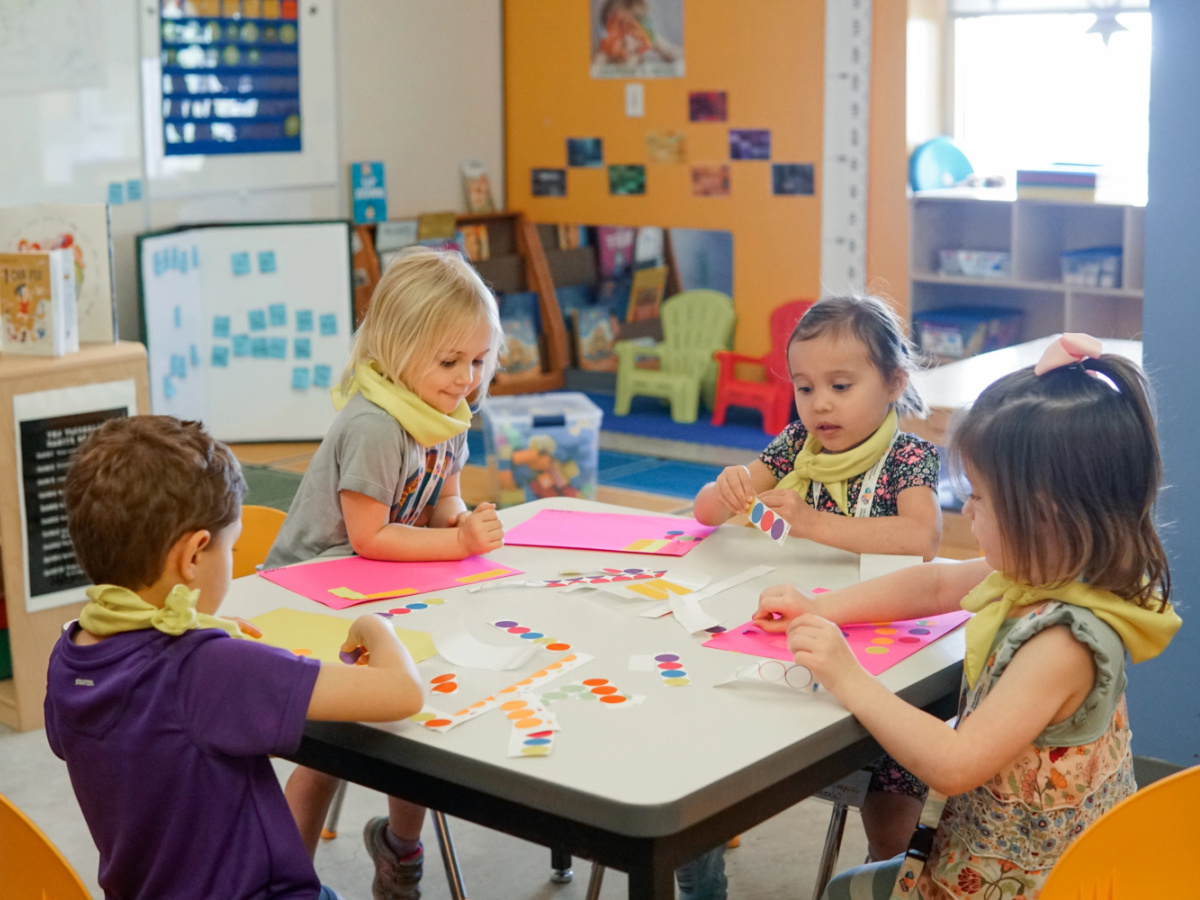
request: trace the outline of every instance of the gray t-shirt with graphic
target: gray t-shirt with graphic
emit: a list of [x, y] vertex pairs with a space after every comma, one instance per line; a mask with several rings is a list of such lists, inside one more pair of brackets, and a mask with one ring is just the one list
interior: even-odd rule
[[354, 395], [336, 417], [308, 469], [263, 567], [273, 568], [321, 557], [347, 556], [352, 553], [340, 502], [340, 491], [356, 491], [390, 507], [389, 521], [412, 525], [426, 507], [436, 504], [445, 478], [460, 472], [468, 457], [465, 432], [432, 447], [422, 447], [400, 425], [394, 417], [359, 394]]

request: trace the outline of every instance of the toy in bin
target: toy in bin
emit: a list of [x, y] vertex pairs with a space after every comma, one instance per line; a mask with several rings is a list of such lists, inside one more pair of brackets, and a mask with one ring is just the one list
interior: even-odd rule
[[922, 351], [940, 362], [962, 359], [1018, 343], [1021, 338], [1023, 315], [1020, 310], [988, 307], [956, 307], [928, 311], [914, 315], [913, 322], [915, 340]]
[[492, 498], [502, 507], [546, 497], [563, 496], [594, 499], [597, 479], [599, 440], [602, 411], [583, 394], [576, 392], [551, 393], [489, 397], [482, 409], [484, 439]]

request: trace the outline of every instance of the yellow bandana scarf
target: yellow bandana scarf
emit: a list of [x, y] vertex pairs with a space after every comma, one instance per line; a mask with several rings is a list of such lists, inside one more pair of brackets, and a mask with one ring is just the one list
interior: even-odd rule
[[893, 408], [873, 435], [858, 446], [841, 453], [824, 453], [822, 445], [814, 435], [809, 433], [794, 462], [793, 469], [776, 485], [777, 489], [790, 489], [805, 497], [813, 480], [821, 482], [844, 515], [849, 513], [847, 499], [847, 483], [849, 479], [867, 471], [888, 451], [896, 431], [898, 416]]
[[127, 588], [108, 584], [89, 587], [86, 592], [89, 602], [84, 605], [79, 617], [80, 626], [91, 634], [102, 636], [152, 628], [169, 635], [178, 636], [189, 630], [200, 628], [220, 628], [236, 638], [242, 637], [237, 624], [233, 621], [198, 612], [195, 608], [200, 591], [190, 591], [183, 585], [176, 585], [168, 595], [162, 608], [155, 607]]
[[364, 397], [387, 412], [423, 447], [432, 447], [468, 430], [471, 419], [471, 409], [464, 399], [449, 416], [435, 409], [406, 387], [387, 378], [374, 361], [361, 362], [356, 366], [354, 376], [347, 390], [335, 387], [332, 392], [335, 409], [341, 410], [355, 393], [361, 391]]
[[1012, 581], [999, 572], [994, 572], [963, 599], [962, 608], [975, 613], [965, 629], [966, 650], [964, 668], [969, 687], [973, 687], [983, 669], [995, 635], [1013, 606], [1021, 607], [1054, 600], [1089, 609], [1118, 633], [1135, 663], [1157, 656], [1166, 647], [1181, 624], [1181, 620], [1169, 603], [1164, 611], [1140, 607], [1114, 594], [1077, 581], [1058, 586], [1033, 586]]

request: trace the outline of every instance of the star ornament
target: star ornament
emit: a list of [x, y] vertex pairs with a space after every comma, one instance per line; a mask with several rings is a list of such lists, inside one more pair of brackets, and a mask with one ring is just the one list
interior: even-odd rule
[[1085, 34], [1099, 34], [1107, 48], [1113, 34], [1129, 30], [1126, 26], [1122, 25], [1117, 18], [1118, 13], [1116, 9], [1108, 9], [1097, 12], [1094, 23], [1086, 30]]

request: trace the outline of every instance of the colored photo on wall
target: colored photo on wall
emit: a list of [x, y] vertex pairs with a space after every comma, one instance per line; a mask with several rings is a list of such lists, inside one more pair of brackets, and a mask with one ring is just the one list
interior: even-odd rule
[[775, 195], [814, 195], [814, 168], [812, 164], [773, 164], [772, 169], [772, 190]]
[[590, 0], [592, 29], [591, 54], [591, 75], [595, 78], [675, 78], [684, 76], [682, 0]]
[[770, 159], [770, 131], [765, 129], [730, 129], [729, 134], [730, 158], [734, 160], [761, 160]]
[[610, 193], [614, 195], [641, 195], [646, 193], [646, 177], [645, 166], [638, 164], [632, 165], [609, 165], [608, 170]]
[[567, 158], [569, 167], [601, 167], [603, 163], [603, 149], [602, 138], [567, 138]]
[[689, 92], [689, 122], [723, 122], [727, 120], [727, 95], [725, 91], [714, 91], [710, 92]]
[[686, 145], [684, 133], [676, 131], [651, 132], [646, 135], [647, 153], [648, 162], [672, 164], [682, 163], [686, 161]]
[[550, 169], [536, 168], [531, 170], [531, 191], [533, 196], [556, 196], [561, 197], [566, 195], [566, 169]]
[[730, 192], [730, 167], [726, 164], [704, 164], [693, 166], [691, 170], [691, 181], [692, 195], [698, 197], [728, 197]]

